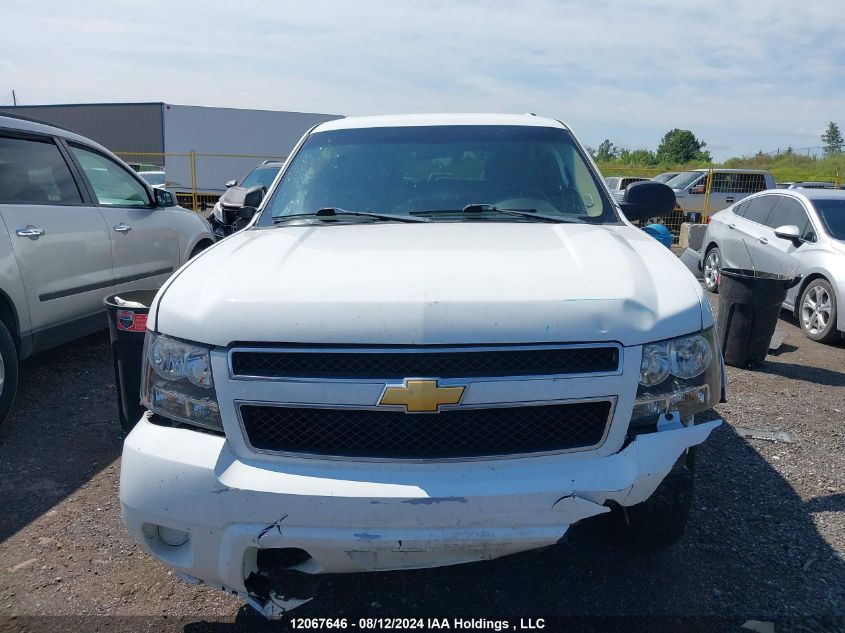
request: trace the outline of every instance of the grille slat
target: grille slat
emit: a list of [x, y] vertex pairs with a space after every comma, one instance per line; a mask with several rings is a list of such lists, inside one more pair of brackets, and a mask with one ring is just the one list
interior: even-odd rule
[[231, 358], [233, 375], [278, 378], [364, 378], [377, 379], [415, 377], [462, 378], [602, 373], [617, 371], [619, 363], [619, 349], [613, 346], [569, 347], [549, 349], [516, 349], [449, 351], [405, 351], [365, 352], [351, 350], [339, 351], [314, 351], [278, 350], [234, 351]]
[[282, 407], [246, 404], [239, 406], [247, 441], [257, 450], [345, 457], [415, 459], [477, 457], [554, 451], [591, 447], [601, 443], [609, 420], [612, 403], [608, 400], [548, 405], [482, 409], [456, 409], [429, 415], [392, 411]]

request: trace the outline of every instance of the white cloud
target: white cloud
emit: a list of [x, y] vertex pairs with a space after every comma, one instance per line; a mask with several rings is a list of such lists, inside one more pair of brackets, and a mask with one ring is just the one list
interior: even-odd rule
[[805, 131], [821, 129], [845, 110], [845, 44], [838, 26], [839, 4], [822, 0], [803, 7], [797, 20], [793, 2], [743, 3], [713, 0], [707, 3], [608, 0], [588, 2], [446, 2], [441, 0], [394, 2], [124, 2], [97, 0], [82, 5], [46, 0], [40, 3], [7, 0], [4, 12], [7, 24], [0, 50], [0, 92], [15, 89], [24, 103], [88, 102], [133, 100], [358, 114], [409, 111], [531, 111], [565, 119], [593, 146], [606, 137], [633, 147], [655, 146], [666, 129], [687, 126], [717, 149], [717, 155], [820, 143]]

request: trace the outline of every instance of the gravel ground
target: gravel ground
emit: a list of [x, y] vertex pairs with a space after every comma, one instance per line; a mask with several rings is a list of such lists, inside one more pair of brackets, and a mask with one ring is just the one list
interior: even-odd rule
[[[784, 314], [777, 328], [788, 334], [780, 351], [755, 372], [729, 368], [730, 403], [717, 407], [726, 422], [699, 451], [695, 507], [685, 536], [679, 544], [654, 556], [634, 556], [608, 544], [600, 524], [588, 521], [572, 529], [567, 542], [550, 549], [486, 563], [408, 573], [398, 572], [329, 578], [315, 600], [293, 613], [305, 617], [376, 616], [523, 616], [528, 617], [661, 616], [647, 622], [676, 623], [685, 630], [726, 630], [724, 622], [741, 623], [748, 619], [779, 620], [778, 630], [843, 630], [845, 619], [845, 344], [821, 345], [804, 338], [795, 322]], [[227, 631], [246, 622], [249, 629], [261, 625], [237, 599], [217, 591], [184, 585], [133, 542], [122, 526], [117, 498], [121, 443], [108, 339], [105, 332], [40, 355], [23, 364], [16, 405], [0, 434], [0, 630], [150, 630]], [[792, 444], [742, 438], [736, 431], [737, 426], [788, 433]], [[622, 622], [629, 631], [634, 620], [609, 620], [602, 623]]]

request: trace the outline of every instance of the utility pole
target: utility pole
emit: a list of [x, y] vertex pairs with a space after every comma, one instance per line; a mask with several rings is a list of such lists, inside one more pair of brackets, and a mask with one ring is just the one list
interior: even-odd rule
[[16, 95], [14, 88], [12, 91], [13, 103], [14, 106], [17, 106]]

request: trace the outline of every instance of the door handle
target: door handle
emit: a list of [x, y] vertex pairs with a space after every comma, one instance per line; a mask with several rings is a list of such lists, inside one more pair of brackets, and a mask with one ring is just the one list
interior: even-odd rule
[[132, 230], [131, 226], [124, 223], [120, 223], [120, 224], [114, 226], [113, 229], [115, 232], [126, 233]]
[[735, 227], [737, 226], [733, 223], [729, 223], [731, 224], [728, 224], [728, 228], [733, 229], [737, 228]]
[[758, 240], [761, 244], [768, 244], [768, 239], [765, 237], [759, 237]]
[[727, 203], [733, 203], [735, 199], [734, 197], [727, 197], [726, 200]]
[[32, 225], [29, 225], [25, 228], [16, 230], [16, 235], [20, 237], [24, 237], [37, 239], [45, 233], [45, 231]]

